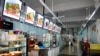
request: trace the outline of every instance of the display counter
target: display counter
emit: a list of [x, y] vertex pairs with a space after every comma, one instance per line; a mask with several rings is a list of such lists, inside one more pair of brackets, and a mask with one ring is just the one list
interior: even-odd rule
[[57, 56], [59, 53], [59, 47], [54, 47], [56, 48], [51, 48], [48, 52], [48, 56]]
[[59, 47], [54, 47], [56, 48], [51, 48], [39, 49], [35, 50], [37, 49], [33, 50], [35, 49], [31, 49], [28, 53], [28, 56], [57, 56], [59, 53]]
[[[24, 34], [16, 31], [11, 30], [13, 31], [8, 31], [6, 32], [2, 30], [3, 31], [0, 31], [1, 32], [0, 35], [0, 56], [25, 56], [26, 54], [26, 37], [25, 39]], [[16, 34], [19, 33], [21, 34]], [[15, 32], [16, 32], [16, 33], [15, 34]]]

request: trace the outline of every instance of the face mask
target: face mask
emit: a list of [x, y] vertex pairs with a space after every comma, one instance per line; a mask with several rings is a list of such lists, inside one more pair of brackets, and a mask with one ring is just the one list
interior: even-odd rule
[[34, 40], [32, 37], [31, 40]]
[[85, 39], [84, 42], [87, 42]]

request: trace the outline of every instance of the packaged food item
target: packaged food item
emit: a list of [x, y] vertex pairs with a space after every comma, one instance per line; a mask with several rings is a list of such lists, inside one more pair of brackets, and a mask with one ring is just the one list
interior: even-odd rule
[[[9, 45], [7, 44], [9, 43], [4, 41], [8, 41], [9, 37], [8, 38], [8, 33], [6, 32], [2, 32], [0, 40], [1, 40], [0, 45], [7, 46], [5, 45]], [[3, 42], [2, 43], [2, 41], [3, 41]]]
[[34, 49], [40, 49], [38, 45], [36, 45], [35, 44]]

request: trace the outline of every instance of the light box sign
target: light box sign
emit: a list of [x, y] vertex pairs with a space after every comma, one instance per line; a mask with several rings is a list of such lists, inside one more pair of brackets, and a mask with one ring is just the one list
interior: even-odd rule
[[49, 30], [52, 30], [53, 26], [53, 23], [51, 21], [49, 24]]
[[57, 29], [58, 34], [59, 33], [61, 32], [61, 28], [59, 26]]
[[61, 33], [61, 27], [59, 27], [59, 33]]
[[42, 27], [43, 23], [43, 16], [39, 14], [38, 15], [37, 22], [37, 26], [40, 27]]
[[5, 0], [4, 11], [3, 10], [3, 15], [16, 19], [19, 19], [20, 18], [20, 14], [22, 2], [19, 0]]
[[57, 25], [57, 31], [59, 34], [59, 27]]
[[35, 10], [34, 10], [31, 8], [27, 6], [26, 17], [25, 21], [29, 23], [33, 24], [35, 19], [35, 12], [36, 14]]
[[47, 29], [48, 29], [49, 25], [49, 21], [50, 20], [46, 19], [44, 21], [44, 28]]
[[57, 32], [57, 30], [58, 26], [56, 24], [55, 28], [55, 32]]
[[57, 31], [59, 34], [59, 27], [57, 25]]
[[56, 25], [54, 23], [53, 25], [53, 29], [51, 30], [55, 31], [55, 29]]

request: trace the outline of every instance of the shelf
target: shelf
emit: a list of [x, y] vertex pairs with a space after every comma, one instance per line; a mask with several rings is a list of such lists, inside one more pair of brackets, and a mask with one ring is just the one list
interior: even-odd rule
[[15, 48], [25, 47], [27, 46], [23, 46], [19, 45], [21, 46], [11, 47], [0, 47], [0, 51], [7, 51], [7, 50]]
[[19, 41], [27, 41], [24, 39], [25, 40], [21, 39], [19, 40], [8, 40], [0, 41], [1, 42], [8, 42]]
[[25, 40], [22, 39], [18, 40], [10, 40], [7, 42], [18, 41], [27, 41]]
[[18, 48], [23, 47], [27, 47], [25, 46], [20, 45], [18, 46], [9, 47], [9, 49]]
[[[6, 32], [0, 34], [4, 35], [2, 37], [1, 35], [0, 42], [0, 56], [10, 56], [10, 55], [15, 56], [20, 56], [18, 55], [23, 56], [24, 56], [26, 52], [24, 51], [27, 51], [23, 49], [26, 49], [26, 40], [27, 40], [24, 36], [24, 34], [18, 35], [14, 34], [12, 35], [6, 34]], [[8, 32], [8, 31], [7, 30], [7, 32]], [[5, 38], [2, 38], [3, 37]], [[7, 54], [8, 54], [9, 55], [7, 55]]]
[[24, 55], [27, 54], [21, 51], [12, 51], [8, 53], [1, 53], [0, 56], [5, 56], [5, 55], [10, 53], [11, 54], [15, 54], [13, 55], [20, 54]]
[[9, 50], [9, 47], [0, 47], [0, 51], [5, 51]]

